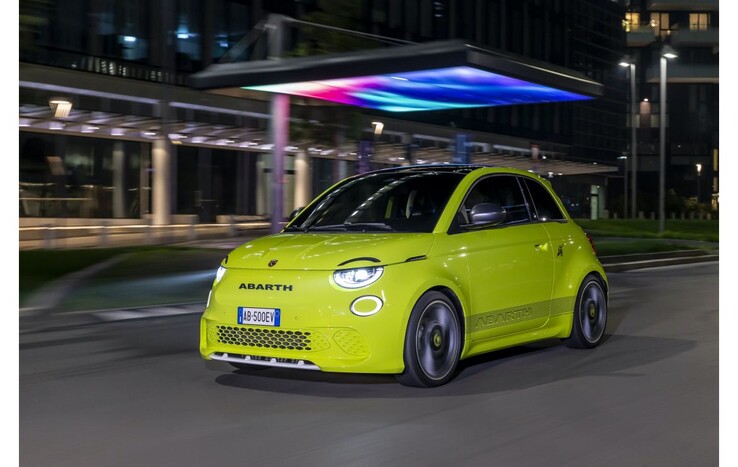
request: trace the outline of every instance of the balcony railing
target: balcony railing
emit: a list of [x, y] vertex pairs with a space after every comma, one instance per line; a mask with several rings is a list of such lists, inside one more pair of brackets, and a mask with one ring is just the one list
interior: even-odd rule
[[647, 11], [654, 11], [719, 11], [719, 0], [649, 0], [647, 3]]
[[718, 28], [707, 28], [705, 29], [679, 29], [672, 32], [671, 37], [671, 43], [674, 47], [685, 46], [694, 46], [709, 47], [719, 45], [719, 32]]
[[654, 28], [649, 25], [636, 26], [638, 27], [631, 26], [626, 35], [627, 43], [627, 47], [642, 47], [651, 44], [655, 39]]
[[[717, 64], [701, 64], [679, 63], [675, 61], [668, 64], [667, 73], [667, 83], [694, 83], [715, 84], [719, 83], [719, 68]], [[648, 68], [646, 74], [647, 82], [652, 83], [658, 83], [660, 78], [660, 69], [658, 63]]]
[[35, 52], [21, 52], [20, 61], [29, 63], [77, 70], [107, 75], [147, 81], [185, 86], [187, 75], [170, 70], [120, 59], [87, 55], [63, 50], [54, 50], [48, 48]]

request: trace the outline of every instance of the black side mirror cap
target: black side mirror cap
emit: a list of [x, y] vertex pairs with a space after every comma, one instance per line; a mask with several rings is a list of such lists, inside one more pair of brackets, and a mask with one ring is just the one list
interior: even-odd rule
[[289, 216], [288, 221], [292, 221], [301, 211], [301, 210], [305, 208], [303, 206], [292, 211], [290, 215]]

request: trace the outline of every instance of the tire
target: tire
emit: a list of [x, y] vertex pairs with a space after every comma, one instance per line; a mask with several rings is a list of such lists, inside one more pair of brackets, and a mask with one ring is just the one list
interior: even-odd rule
[[584, 280], [579, 289], [574, 312], [571, 336], [565, 340], [565, 344], [572, 348], [585, 349], [592, 348], [600, 344], [604, 337], [607, 320], [607, 299], [601, 280], [594, 275], [590, 274]]
[[432, 291], [424, 294], [413, 307], [406, 332], [403, 357], [405, 365], [405, 372], [395, 377], [402, 385], [417, 387], [433, 387], [442, 385], [453, 378], [458, 362], [462, 346], [462, 339], [461, 328], [456, 308], [449, 298], [438, 292]]

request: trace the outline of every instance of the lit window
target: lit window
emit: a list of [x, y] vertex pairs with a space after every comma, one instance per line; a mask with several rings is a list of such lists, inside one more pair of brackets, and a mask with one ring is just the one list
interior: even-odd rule
[[649, 24], [654, 30], [654, 34], [661, 37], [668, 36], [670, 33], [669, 13], [655, 12], [651, 12], [651, 19]]
[[630, 32], [632, 30], [637, 30], [640, 24], [640, 14], [637, 12], [626, 12], [625, 16], [625, 20], [623, 22], [623, 27], [626, 32]]
[[706, 13], [690, 13], [689, 18], [689, 30], [706, 30], [709, 26], [709, 15]]

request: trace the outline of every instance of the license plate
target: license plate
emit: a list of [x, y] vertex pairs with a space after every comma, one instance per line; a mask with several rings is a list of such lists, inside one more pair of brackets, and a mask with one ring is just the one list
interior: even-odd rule
[[280, 323], [281, 309], [264, 308], [242, 307], [238, 307], [238, 324], [250, 324], [264, 326], [272, 326], [279, 327]]

